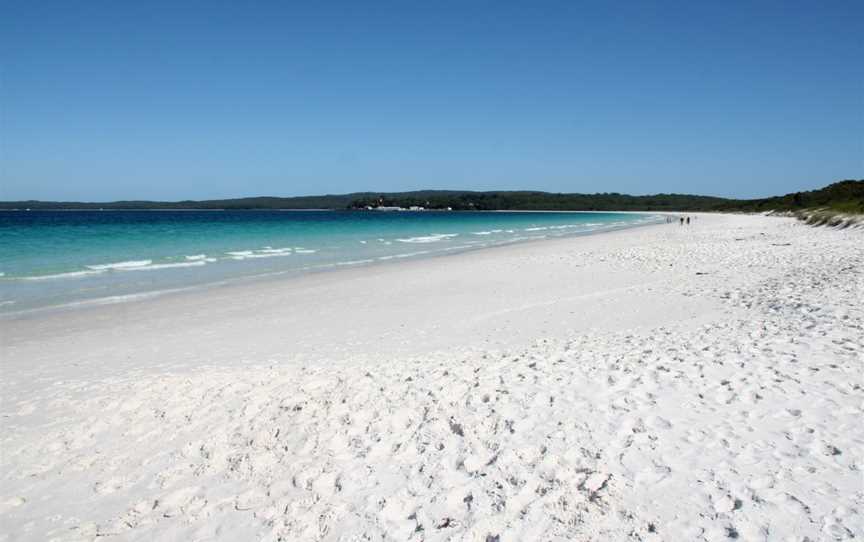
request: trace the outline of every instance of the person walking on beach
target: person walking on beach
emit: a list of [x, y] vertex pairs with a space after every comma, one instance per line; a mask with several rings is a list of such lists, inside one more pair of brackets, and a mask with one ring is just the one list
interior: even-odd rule
[[690, 223], [690, 219], [689, 215], [686, 219], [686, 224], [689, 225]]
[[684, 218], [683, 217], [679, 217], [679, 225], [683, 226], [684, 222]]

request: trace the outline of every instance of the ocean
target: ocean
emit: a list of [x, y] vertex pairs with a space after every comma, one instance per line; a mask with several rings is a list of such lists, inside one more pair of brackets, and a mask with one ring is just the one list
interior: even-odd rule
[[599, 232], [664, 221], [661, 216], [650, 214], [534, 212], [228, 211], [4, 211], [0, 213], [0, 313], [15, 313], [47, 308], [115, 302], [211, 284], [277, 274], [298, 274], [351, 266], [379, 264], [410, 258], [421, 258], [517, 242]]

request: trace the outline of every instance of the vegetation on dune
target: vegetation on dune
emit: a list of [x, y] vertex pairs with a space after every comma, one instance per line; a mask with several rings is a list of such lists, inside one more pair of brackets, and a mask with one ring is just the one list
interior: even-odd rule
[[766, 211], [798, 211], [806, 209], [824, 209], [839, 213], [856, 214], [864, 214], [864, 180], [844, 180], [830, 185], [821, 189], [803, 192], [798, 192], [776, 197], [751, 200], [743, 200], [720, 205], [716, 210], [743, 211], [759, 212]]
[[859, 227], [864, 223], [864, 181], [845, 180], [818, 190], [794, 193], [778, 197], [746, 201], [739, 205], [726, 208], [721, 207], [720, 210], [755, 212], [773, 211], [790, 213], [810, 226]]
[[864, 214], [864, 180], [844, 180], [815, 191], [801, 192], [776, 197], [750, 200], [739, 200], [705, 196], [670, 194], [635, 196], [616, 193], [584, 194], [553, 193], [534, 191], [498, 191], [486, 192], [433, 190], [379, 194], [366, 192], [338, 195], [287, 197], [261, 197], [215, 200], [167, 202], [145, 201], [122, 201], [103, 203], [26, 201], [0, 202], [0, 209], [54, 210], [59, 209], [114, 209], [137, 210], [154, 209], [169, 210], [202, 209], [206, 210], [349, 209], [383, 206], [404, 207], [418, 206], [429, 209], [476, 210], [505, 210], [662, 211], [794, 212], [810, 209], [826, 209], [835, 213]]
[[855, 226], [864, 225], [864, 214], [852, 214], [843, 212], [839, 212], [828, 209], [816, 209], [814, 210], [805, 210], [796, 212], [795, 216], [809, 225], [818, 226], [826, 226], [843, 228]]

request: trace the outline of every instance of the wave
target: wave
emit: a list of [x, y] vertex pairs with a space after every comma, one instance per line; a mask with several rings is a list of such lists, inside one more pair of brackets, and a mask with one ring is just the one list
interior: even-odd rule
[[417, 256], [431, 253], [431, 251], [414, 251], [416, 252], [405, 253], [378, 257], [377, 259], [383, 261], [395, 259], [407, 258]]
[[156, 297], [167, 294], [191, 290], [192, 288], [177, 288], [129, 294], [124, 294], [70, 302], [52, 306], [40, 307], [23, 311], [25, 313], [56, 309], [65, 309], [77, 307], [98, 306], [116, 304], [147, 299]]
[[137, 260], [135, 261], [127, 261], [104, 264], [88, 265], [86, 267], [91, 270], [99, 271], [108, 270], [117, 270], [134, 268], [147, 266], [152, 264], [152, 260]]
[[360, 264], [371, 263], [375, 261], [371, 259], [363, 259], [361, 260], [357, 260], [340, 262], [336, 262], [335, 265], [337, 266], [341, 266], [356, 265]]
[[294, 254], [309, 254], [316, 253], [317, 250], [300, 247], [292, 247], [278, 248], [267, 247], [257, 250], [231, 251], [226, 253], [230, 259], [239, 260], [278, 257], [290, 256]]
[[292, 248], [284, 248], [274, 249], [270, 247], [266, 247], [259, 250], [251, 250], [226, 252], [230, 257], [230, 259], [239, 260], [262, 258], [280, 257], [292, 255]]
[[[469, 249], [486, 247], [496, 242], [476, 242], [471, 244], [455, 246], [447, 247], [440, 250], [447, 251], [453, 251]], [[503, 241], [497, 241], [500, 242], [508, 242], [505, 240]]]
[[397, 241], [405, 243], [430, 243], [437, 242], [458, 236], [460, 234], [430, 234], [432, 235], [406, 238], [398, 238]]
[[40, 275], [20, 277], [20, 280], [33, 281], [74, 278], [79, 278], [87, 276], [98, 275], [104, 273], [108, 269], [100, 269], [96, 270], [80, 271], [62, 273], [45, 275]]
[[171, 263], [155, 264], [145, 266], [124, 268], [118, 269], [121, 271], [145, 271], [165, 269], [176, 268], [197, 267], [205, 265], [208, 263], [204, 260], [197, 260], [193, 261]]
[[87, 266], [90, 270], [75, 271], [55, 274], [30, 276], [20, 277], [20, 280], [33, 281], [60, 279], [83, 278], [83, 277], [100, 275], [109, 271], [125, 272], [138, 271], [146, 271], [176, 268], [197, 267], [206, 265], [208, 262], [217, 261], [211, 258], [197, 260], [157, 264], [142, 264], [143, 261], [135, 262], [121, 262], [130, 264], [134, 263], [137, 265], [128, 265], [106, 264], [103, 266]]
[[267, 258], [278, 257], [291, 256], [293, 253], [251, 253], [253, 254], [241, 255], [235, 255], [231, 257], [231, 259], [238, 260], [254, 259]]
[[262, 258], [281, 257], [294, 255], [290, 252], [259, 252], [246, 257], [247, 258]]

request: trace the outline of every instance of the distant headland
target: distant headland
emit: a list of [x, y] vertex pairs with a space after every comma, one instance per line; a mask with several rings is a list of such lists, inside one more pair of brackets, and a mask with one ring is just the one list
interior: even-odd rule
[[171, 202], [153, 201], [75, 202], [40, 201], [0, 201], [0, 210], [292, 210], [315, 209], [336, 210], [393, 209], [475, 211], [514, 210], [599, 211], [660, 211], [743, 212], [796, 211], [819, 208], [845, 213], [864, 214], [864, 180], [844, 180], [817, 190], [792, 193], [781, 196], [749, 200], [680, 194], [661, 194], [636, 196], [617, 193], [580, 194], [576, 193], [553, 193], [538, 191], [467, 191], [429, 190], [385, 193], [365, 192], [336, 195], [285, 197], [256, 197], [210, 200], [188, 200]]

